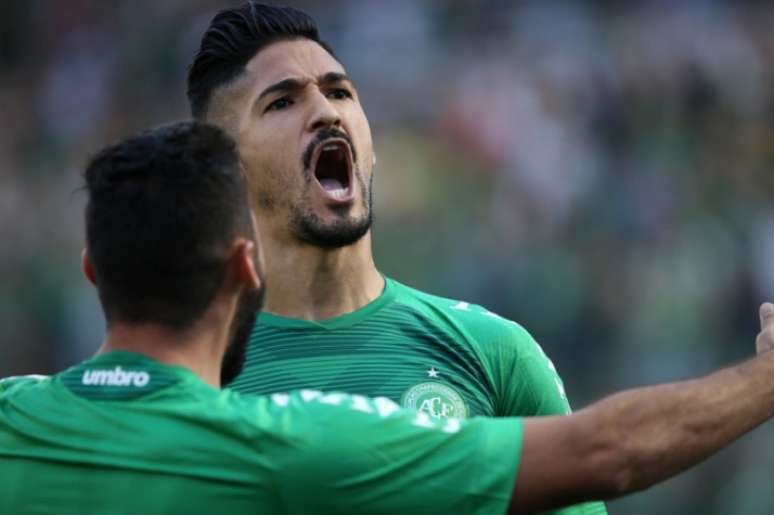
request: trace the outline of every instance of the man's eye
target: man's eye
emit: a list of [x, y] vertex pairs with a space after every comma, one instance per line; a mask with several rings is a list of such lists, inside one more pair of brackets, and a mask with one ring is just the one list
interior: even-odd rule
[[288, 98], [284, 97], [278, 99], [274, 101], [266, 108], [266, 112], [273, 110], [281, 110], [288, 107], [293, 104]]
[[349, 98], [353, 98], [350, 92], [344, 89], [336, 89], [328, 92], [328, 97], [334, 99], [341, 100]]

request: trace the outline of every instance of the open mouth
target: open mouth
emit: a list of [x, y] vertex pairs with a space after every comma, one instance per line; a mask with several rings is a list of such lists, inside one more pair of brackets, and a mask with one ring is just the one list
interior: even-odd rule
[[313, 165], [314, 175], [326, 196], [335, 201], [346, 202], [352, 200], [352, 160], [351, 151], [347, 142], [342, 139], [329, 139], [318, 145], [313, 157]]

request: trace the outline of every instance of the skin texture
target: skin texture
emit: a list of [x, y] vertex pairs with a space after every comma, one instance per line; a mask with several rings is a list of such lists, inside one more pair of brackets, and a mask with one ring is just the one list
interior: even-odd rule
[[774, 305], [767, 303], [760, 308], [761, 330], [756, 341], [757, 358], [698, 379], [624, 391], [592, 405], [570, 416], [526, 419], [520, 468], [509, 513], [530, 513], [594, 498], [607, 499], [646, 488], [675, 475], [700, 462], [774, 415], [774, 352], [770, 352], [774, 344]]
[[[353, 83], [347, 80], [330, 80], [333, 74], [346, 75], [343, 66], [318, 44], [303, 38], [273, 43], [260, 51], [249, 61], [243, 73], [233, 82], [214, 91], [206, 120], [220, 126], [236, 140], [249, 181], [251, 198], [257, 217], [267, 264], [267, 275], [275, 286], [267, 290], [265, 310], [283, 316], [314, 320], [329, 318], [356, 310], [378, 297], [385, 285], [376, 268], [372, 258], [370, 230], [351, 244], [340, 246], [323, 246], [309, 242], [299, 231], [298, 219], [310, 220], [319, 229], [335, 232], [367, 223], [370, 217], [370, 185], [375, 160], [370, 129]], [[352, 199], [347, 203], [333, 202], [324, 192], [315, 178], [312, 170], [304, 166], [304, 154], [312, 150], [319, 133], [326, 132], [342, 133], [351, 143], [352, 155], [358, 158], [352, 164]], [[293, 87], [266, 92], [284, 81], [293, 82]]]

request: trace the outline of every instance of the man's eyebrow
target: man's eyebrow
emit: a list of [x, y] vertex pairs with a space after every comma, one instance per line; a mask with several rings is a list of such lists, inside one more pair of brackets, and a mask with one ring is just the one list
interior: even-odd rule
[[337, 72], [328, 72], [320, 77], [318, 81], [320, 85], [341, 82], [347, 82], [354, 87], [354, 83], [346, 74]]
[[301, 89], [306, 85], [306, 82], [298, 79], [292, 78], [288, 78], [269, 86], [261, 92], [257, 100], [260, 100], [266, 96], [272, 93], [279, 91], [291, 91]]
[[[257, 99], [259, 101], [266, 96], [272, 93], [280, 91], [286, 92], [301, 89], [306, 86], [307, 82], [294, 78], [287, 78], [269, 86], [260, 93]], [[354, 85], [352, 81], [346, 74], [337, 72], [328, 72], [320, 77], [318, 81], [319, 85], [323, 85], [341, 82], [347, 82], [354, 87]]]

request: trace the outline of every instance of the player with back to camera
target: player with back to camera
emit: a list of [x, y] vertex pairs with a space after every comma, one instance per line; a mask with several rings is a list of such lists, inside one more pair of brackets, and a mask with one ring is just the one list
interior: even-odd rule
[[85, 171], [88, 198], [83, 273], [95, 284], [107, 322], [107, 335], [96, 356], [49, 378], [17, 376], [0, 382], [0, 513], [23, 514], [254, 514], [258, 513], [325, 514], [530, 513], [592, 498], [609, 498], [650, 486], [696, 463], [774, 415], [774, 305], [763, 304], [757, 357], [700, 379], [622, 392], [567, 417], [435, 419], [426, 413], [402, 409], [388, 399], [307, 390], [250, 397], [218, 387], [239, 373], [250, 327], [260, 306], [264, 286], [260, 243], [254, 227], [234, 143], [216, 127], [187, 122], [147, 131], [101, 151]]
[[[328, 45], [320, 39], [315, 20], [297, 9], [249, 3], [220, 11], [208, 26], [188, 75], [188, 96], [193, 117], [221, 126], [236, 140], [248, 177], [266, 258], [269, 283], [266, 305], [252, 333], [244, 371], [229, 387], [241, 392], [260, 394], [302, 388], [345, 391], [370, 396], [382, 396], [438, 419], [477, 416], [527, 416], [566, 414], [571, 411], [560, 379], [551, 361], [524, 328], [476, 305], [426, 294], [383, 276], [375, 266], [371, 249], [372, 185], [375, 157], [369, 124], [353, 81]], [[605, 514], [604, 504], [599, 503], [563, 510], [564, 515]]]

